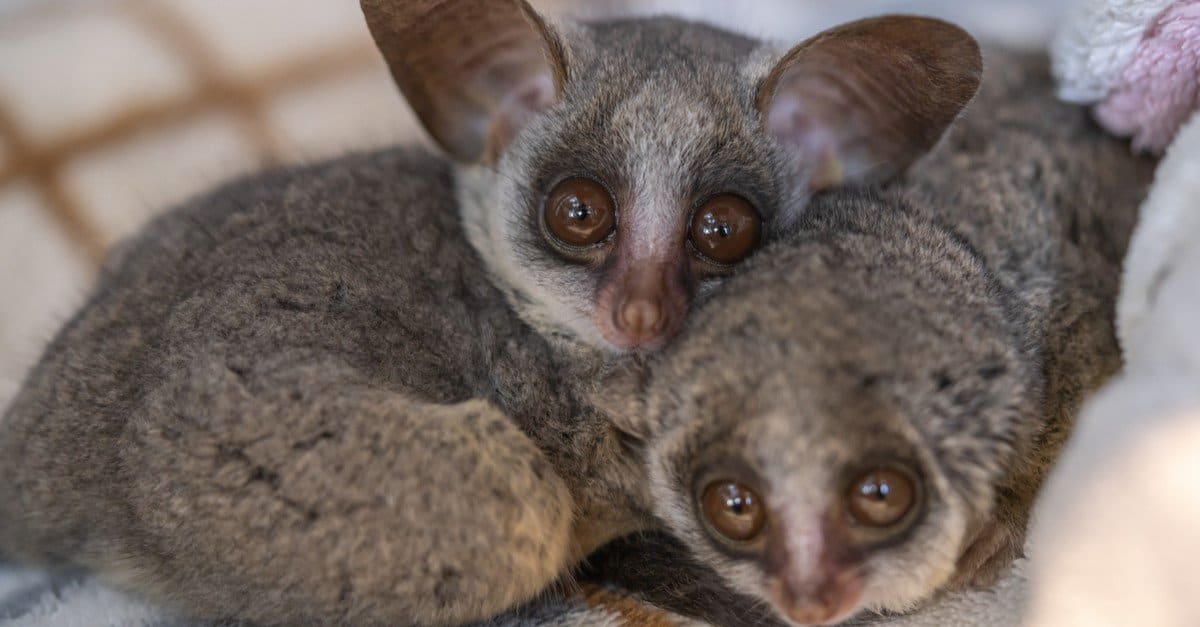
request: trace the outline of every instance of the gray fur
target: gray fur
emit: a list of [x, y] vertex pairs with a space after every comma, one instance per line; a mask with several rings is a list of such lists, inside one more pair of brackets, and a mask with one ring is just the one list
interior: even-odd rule
[[[735, 192], [754, 202], [769, 226], [784, 222], [791, 208], [802, 207], [807, 188], [790, 185], [796, 178], [794, 160], [765, 135], [755, 101], [757, 87], [770, 69], [760, 58], [783, 54], [760, 42], [710, 26], [669, 17], [560, 24], [570, 51], [570, 77], [558, 104], [532, 120], [496, 164], [460, 165], [459, 199], [467, 234], [523, 319], [545, 334], [608, 347], [594, 321], [594, 301], [605, 268], [567, 263], [546, 243], [541, 227], [541, 203], [552, 186], [570, 175], [590, 174], [612, 187], [619, 205], [649, 224], [682, 223], [697, 204], [718, 193]], [[695, 287], [703, 294], [720, 281], [710, 277]], [[661, 233], [666, 227], [647, 228]]]
[[128, 588], [199, 616], [247, 619], [266, 624], [337, 624], [456, 623], [490, 616], [533, 597], [604, 537], [576, 539], [573, 519], [604, 521], [608, 534], [632, 527], [633, 461], [613, 463], [617, 434], [576, 400], [576, 387], [592, 385], [594, 362], [570, 353], [555, 353], [517, 318], [490, 283], [458, 226], [447, 167], [429, 155], [403, 151], [345, 158], [329, 164], [251, 179], [198, 199], [158, 220], [109, 265], [94, 296], [47, 350], [0, 426], [1, 549], [28, 562], [83, 565]]
[[[1111, 323], [1117, 264], [1151, 166], [1089, 126], [1080, 110], [1055, 103], [1043, 67], [993, 57], [986, 94], [948, 142], [903, 185], [884, 193], [840, 193], [821, 196], [793, 233], [766, 250], [707, 302], [689, 330], [644, 381], [637, 361], [613, 362], [571, 342], [549, 342], [524, 323], [489, 279], [457, 220], [450, 169], [434, 157], [409, 151], [388, 151], [250, 179], [189, 203], [158, 220], [110, 263], [94, 296], [53, 342], [0, 425], [0, 551], [30, 562], [90, 567], [120, 584], [193, 615], [280, 624], [446, 624], [486, 618], [531, 600], [604, 541], [635, 531], [663, 527], [677, 535], [705, 567], [748, 595], [761, 596], [761, 576], [752, 560], [730, 560], [694, 524], [692, 473], [697, 462], [732, 456], [775, 483], [811, 499], [829, 492], [823, 479], [868, 446], [914, 457], [935, 487], [923, 526], [906, 542], [871, 555], [873, 607], [906, 607], [948, 581], [960, 548], [997, 521], [981, 556], [1009, 559], [1019, 541], [1029, 500], [1080, 399], [1119, 364]], [[640, 463], [643, 450], [650, 451], [650, 484]], [[917, 573], [914, 586], [888, 574]], [[679, 574], [666, 561], [663, 578]]]
[[933, 154], [911, 172], [907, 180], [879, 193], [838, 193], [815, 198], [793, 236], [763, 251], [702, 310], [655, 370], [643, 421], [629, 428], [649, 434], [652, 484], [658, 515], [701, 559], [743, 593], [769, 599], [762, 555], [734, 556], [698, 522], [696, 499], [706, 477], [735, 477], [760, 486], [769, 507], [810, 516], [814, 526], [844, 492], [848, 474], [885, 461], [904, 461], [924, 477], [927, 494], [922, 516], [906, 534], [880, 546], [862, 548], [856, 563], [866, 582], [857, 608], [902, 611], [929, 598], [941, 586], [988, 582], [1019, 553], [1031, 500], [1082, 399], [1120, 367], [1112, 319], [1121, 260], [1154, 164], [1132, 157], [1126, 144], [1102, 136], [1080, 108], [1058, 103], [1043, 60], [991, 55], [982, 91], [970, 110]]
[[[542, 335], [617, 352], [660, 349], [683, 327], [693, 301], [709, 292], [753, 250], [797, 217], [813, 189], [890, 178], [928, 151], [975, 93], [981, 70], [977, 44], [964, 30], [936, 19], [892, 15], [848, 23], [787, 49], [711, 26], [664, 16], [583, 23], [545, 20], [523, 0], [360, 0], [368, 26], [402, 93], [434, 141], [458, 162], [457, 197], [468, 237], [516, 311]], [[583, 206], [558, 216], [578, 179], [589, 179], [591, 211]], [[735, 196], [739, 218], [731, 221], [703, 213], [729, 202]], [[713, 256], [708, 243], [734, 246]], [[583, 232], [584, 215], [601, 218]], [[706, 234], [705, 220], [722, 222]]]
[[[512, 141], [482, 163], [460, 164], [459, 200], [469, 238], [523, 319], [546, 335], [616, 350], [661, 348], [682, 326], [693, 300], [709, 294], [731, 270], [729, 266], [702, 261], [688, 243], [688, 227], [695, 212], [716, 195], [733, 194], [749, 202], [763, 222], [762, 242], [789, 228], [802, 212], [813, 188], [868, 183], [895, 175], [932, 146], [975, 92], [979, 76], [978, 46], [968, 34], [942, 21], [899, 16], [848, 23], [789, 49], [703, 24], [667, 17], [555, 24], [549, 54], [555, 61], [557, 91], [553, 103], [530, 115]], [[600, 181], [613, 195], [617, 224], [613, 237], [582, 253], [553, 244], [543, 223], [542, 203], [557, 183], [581, 175]], [[652, 338], [631, 339], [613, 322], [629, 271], [667, 267], [658, 305], [665, 321]], [[393, 71], [410, 97], [442, 92], [436, 80], [409, 80], [423, 75], [406, 54], [391, 58]], [[385, 56], [407, 32], [383, 18], [368, 19], [383, 25], [376, 28]], [[387, 15], [388, 0], [363, 0], [370, 15]], [[419, 14], [450, 21], [452, 11]], [[430, 51], [431, 56], [457, 54], [458, 47]], [[472, 2], [456, 4], [465, 15]], [[493, 2], [488, 7], [510, 6], [511, 2]]]

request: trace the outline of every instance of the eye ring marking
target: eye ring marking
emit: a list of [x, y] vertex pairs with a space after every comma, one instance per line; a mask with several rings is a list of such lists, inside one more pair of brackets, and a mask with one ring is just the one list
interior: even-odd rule
[[845, 496], [846, 508], [853, 520], [867, 527], [884, 528], [893, 526], [905, 519], [908, 513], [912, 511], [917, 502], [918, 488], [917, 481], [908, 473], [892, 467], [879, 467], [860, 474], [851, 481]]
[[724, 193], [713, 196], [700, 205], [692, 215], [688, 229], [688, 240], [694, 253], [705, 261], [723, 266], [733, 265], [743, 260], [761, 244], [762, 234], [762, 219], [752, 204], [742, 196], [730, 193]]
[[708, 526], [727, 540], [739, 543], [750, 542], [761, 534], [766, 525], [767, 519], [766, 507], [761, 498], [756, 492], [744, 484], [730, 480], [716, 480], [706, 486], [701, 496], [701, 511]]
[[542, 218], [548, 234], [559, 244], [576, 249], [594, 246], [606, 240], [616, 229], [617, 212], [614, 200], [608, 188], [593, 179], [575, 175], [556, 184], [547, 197], [543, 205]]

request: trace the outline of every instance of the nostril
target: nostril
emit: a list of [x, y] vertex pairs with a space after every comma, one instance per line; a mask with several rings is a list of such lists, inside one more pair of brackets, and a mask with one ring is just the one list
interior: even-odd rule
[[788, 616], [794, 621], [801, 624], [823, 624], [828, 622], [834, 618], [837, 613], [837, 609], [835, 605], [828, 604], [823, 600], [814, 599], [807, 603], [792, 606], [788, 608]]
[[769, 581], [768, 588], [771, 599], [782, 612], [795, 623], [805, 625], [821, 625], [833, 622], [847, 609], [843, 606], [846, 599], [835, 581], [826, 580], [816, 585], [795, 585], [788, 576], [772, 577]]
[[808, 586], [795, 587], [789, 584], [786, 578], [775, 584], [772, 590], [773, 599], [792, 621], [801, 624], [823, 625], [839, 622], [847, 617], [854, 607], [861, 592], [861, 581], [853, 577], [848, 578], [840, 574], [834, 574], [814, 587]]
[[642, 335], [656, 333], [662, 329], [664, 320], [663, 312], [659, 304], [646, 299], [632, 299], [625, 302], [620, 308], [616, 321], [619, 328], [626, 333], [633, 335]]
[[795, 622], [802, 625], [817, 625], [825, 623], [830, 617], [827, 613], [809, 608], [794, 611], [788, 615]]

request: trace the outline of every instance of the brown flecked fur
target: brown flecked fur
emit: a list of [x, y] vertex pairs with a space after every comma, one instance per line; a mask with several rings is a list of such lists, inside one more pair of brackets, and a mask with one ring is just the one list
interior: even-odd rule
[[187, 204], [157, 221], [113, 258], [95, 294], [47, 350], [0, 425], [0, 552], [39, 564], [89, 567], [130, 589], [196, 616], [284, 624], [449, 624], [489, 617], [535, 598], [605, 539], [655, 527], [673, 533], [692, 557], [637, 551], [609, 554], [610, 566], [657, 554], [633, 580], [667, 584], [644, 592], [662, 605], [736, 625], [761, 607], [725, 589], [764, 599], [761, 563], [721, 552], [694, 519], [696, 464], [732, 459], [802, 505], [835, 495], [828, 476], [872, 451], [903, 455], [921, 468], [930, 496], [922, 519], [904, 541], [863, 554], [871, 576], [860, 606], [903, 610], [957, 579], [969, 581], [995, 573], [1019, 548], [1028, 504], [1081, 399], [1119, 365], [1111, 324], [1118, 265], [1152, 166], [1091, 126], [1082, 110], [1055, 102], [1043, 61], [991, 56], [984, 94], [949, 138], [901, 184], [882, 192], [838, 192], [818, 197], [796, 226], [710, 297], [684, 336], [641, 379], [641, 370], [567, 343], [550, 343], [524, 323], [487, 276], [458, 223], [449, 167], [426, 153], [389, 151], [249, 179]]
[[667, 613], [640, 602], [625, 591], [616, 590], [602, 585], [591, 585], [586, 592], [586, 602], [593, 607], [599, 607], [611, 612], [616, 612], [624, 625], [651, 627], [681, 627], [680, 622]]
[[199, 617], [246, 619], [265, 624], [336, 624], [457, 623], [490, 616], [532, 598], [581, 556], [571, 528], [575, 518], [604, 521], [613, 509], [610, 534], [637, 525], [628, 503], [638, 491], [633, 460], [612, 465], [617, 435], [576, 400], [576, 383], [591, 385], [593, 361], [552, 350], [515, 316], [489, 281], [458, 226], [447, 167], [427, 154], [392, 151], [258, 177], [198, 199], [155, 222], [112, 260], [94, 296], [49, 348], [0, 426], [4, 513], [0, 520], [0, 549], [26, 561], [88, 567], [125, 586]]
[[[653, 372], [648, 403], [628, 429], [649, 434], [652, 487], [657, 513], [708, 568], [723, 575], [737, 591], [771, 602], [771, 557], [779, 553], [774, 539], [755, 549], [731, 550], [698, 520], [697, 491], [713, 478], [732, 477], [756, 487], [773, 513], [770, 525], [793, 534], [822, 528], [827, 548], [864, 582], [852, 609], [902, 611], [926, 600], [943, 587], [991, 582], [1021, 551], [1030, 504], [1082, 401], [1121, 366], [1113, 321], [1121, 258], [1155, 164], [1132, 156], [1127, 145], [1103, 135], [1080, 108], [1056, 102], [1044, 59], [994, 54], [986, 59], [986, 77], [979, 97], [941, 145], [902, 181], [878, 193], [838, 193], [816, 198], [792, 237], [765, 250], [706, 305]], [[853, 473], [894, 462], [910, 467], [923, 479], [925, 499], [914, 522], [877, 544], [857, 540], [837, 510]]]

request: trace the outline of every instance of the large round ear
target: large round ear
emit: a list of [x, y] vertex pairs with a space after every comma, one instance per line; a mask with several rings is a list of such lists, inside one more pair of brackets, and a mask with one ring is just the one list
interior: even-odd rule
[[369, 28], [399, 87], [431, 136], [453, 157], [465, 162], [492, 160], [502, 152], [524, 125], [556, 100], [566, 79], [565, 48], [557, 35], [524, 0], [360, 0]]
[[982, 60], [977, 42], [961, 28], [940, 20], [913, 16], [885, 16], [852, 22], [818, 34], [789, 51], [767, 76], [758, 93], [758, 105], [766, 129], [797, 157], [814, 190], [843, 183], [870, 182], [885, 179], [903, 171], [914, 160], [932, 148], [976, 92], [982, 76]]

